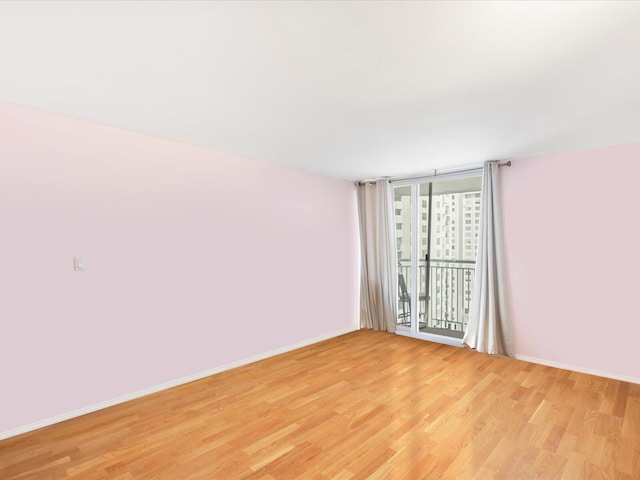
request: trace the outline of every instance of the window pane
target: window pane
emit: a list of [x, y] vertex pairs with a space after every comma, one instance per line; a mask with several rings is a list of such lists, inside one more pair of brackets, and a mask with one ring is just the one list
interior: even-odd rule
[[480, 199], [481, 177], [466, 178], [432, 183], [432, 200], [433, 204], [431, 232], [431, 253], [429, 267], [429, 296], [428, 311], [421, 331], [461, 337], [468, 321], [468, 312], [473, 284], [478, 238], [480, 212], [478, 203]]
[[396, 230], [396, 238], [398, 265], [398, 312], [397, 323], [406, 326], [410, 326], [410, 307], [411, 275], [410, 270], [411, 248], [411, 186], [394, 187], [394, 194]]

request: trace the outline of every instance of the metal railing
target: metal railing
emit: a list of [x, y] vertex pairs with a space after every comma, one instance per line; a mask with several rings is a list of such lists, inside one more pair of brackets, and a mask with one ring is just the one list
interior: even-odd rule
[[[475, 273], [475, 262], [471, 260], [456, 260], [434, 259], [429, 262], [429, 295], [426, 294], [426, 266], [424, 262], [420, 262], [418, 269], [418, 282], [419, 288], [417, 317], [420, 331], [442, 330], [463, 333], [467, 324]], [[398, 297], [398, 324], [410, 326], [411, 291], [410, 286], [412, 279], [410, 272], [410, 261], [406, 259], [400, 259], [398, 269], [399, 280]]]

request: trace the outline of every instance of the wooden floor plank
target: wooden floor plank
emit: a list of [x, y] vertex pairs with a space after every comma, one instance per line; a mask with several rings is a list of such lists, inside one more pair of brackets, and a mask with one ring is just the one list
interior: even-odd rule
[[266, 480], [319, 479], [512, 479], [516, 478], [561, 479], [605, 478], [640, 479], [640, 386], [466, 350], [373, 331], [358, 331], [0, 442], [0, 478], [4, 480], [45, 479], [249, 479]]

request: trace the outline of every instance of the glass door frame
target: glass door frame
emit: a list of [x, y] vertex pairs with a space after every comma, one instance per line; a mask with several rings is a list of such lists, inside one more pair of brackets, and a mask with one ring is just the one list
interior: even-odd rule
[[[442, 174], [391, 181], [391, 201], [394, 202], [394, 188], [405, 186], [411, 186], [411, 246], [409, 294], [410, 300], [410, 327], [396, 323], [396, 334], [426, 340], [458, 347], [462, 347], [462, 339], [428, 332], [421, 332], [419, 328], [419, 293], [420, 289], [419, 280], [419, 263], [420, 221], [420, 185], [427, 183], [431, 184], [435, 182], [482, 176], [482, 166], [481, 168], [468, 170], [458, 173], [454, 172], [446, 174]], [[432, 197], [432, 186], [430, 184], [428, 226], [428, 230], [431, 229]], [[426, 284], [426, 293], [427, 310], [429, 307], [429, 297], [430, 285]], [[429, 231], [428, 244], [428, 250], [430, 255], [431, 232]], [[395, 298], [398, 299], [398, 281], [395, 281], [396, 291]], [[429, 258], [425, 274], [429, 276]], [[391, 213], [395, 215], [395, 208], [390, 208]], [[396, 258], [396, 265], [399, 265]]]

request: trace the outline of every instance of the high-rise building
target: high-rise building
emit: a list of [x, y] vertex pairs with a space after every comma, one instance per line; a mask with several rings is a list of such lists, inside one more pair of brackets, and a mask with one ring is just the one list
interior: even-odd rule
[[[477, 252], [478, 232], [480, 217], [480, 191], [437, 195], [432, 197], [433, 206], [431, 213], [431, 260], [475, 260]], [[395, 196], [395, 216], [398, 259], [401, 263], [408, 262], [411, 257], [411, 196], [407, 194]], [[419, 201], [418, 225], [419, 231], [419, 258], [424, 258], [428, 251], [429, 226], [428, 217], [429, 213], [428, 198], [420, 196]]]

